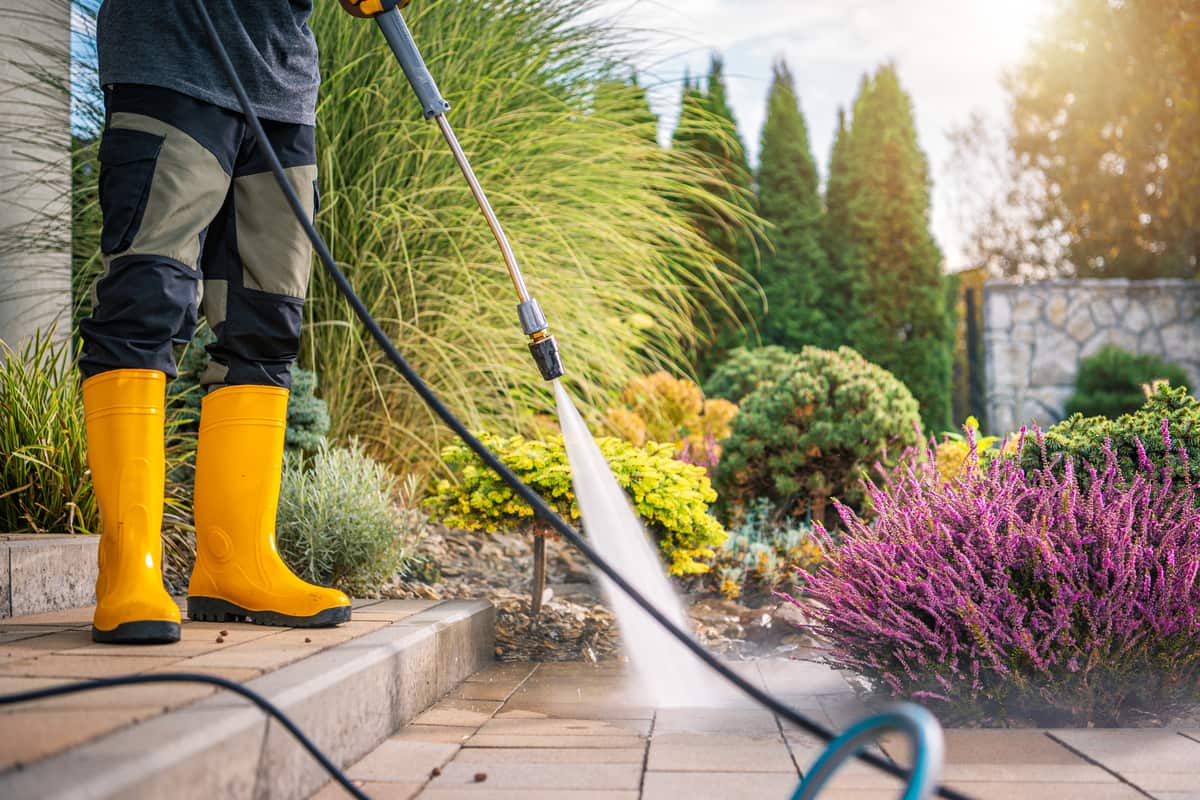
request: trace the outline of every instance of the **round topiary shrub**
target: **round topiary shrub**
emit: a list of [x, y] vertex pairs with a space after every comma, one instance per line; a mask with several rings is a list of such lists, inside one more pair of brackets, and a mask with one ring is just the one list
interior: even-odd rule
[[1164, 380], [1176, 387], [1185, 387], [1189, 382], [1186, 372], [1179, 365], [1167, 362], [1153, 354], [1135, 355], [1111, 344], [1081, 362], [1075, 384], [1075, 392], [1065, 405], [1066, 415], [1102, 416], [1112, 418], [1135, 411], [1142, 406], [1145, 396], [1142, 386]]
[[808, 346], [793, 356], [791, 367], [776, 380], [762, 385], [743, 399], [717, 471], [716, 487], [727, 516], [740, 517], [742, 506], [758, 498], [768, 498], [782, 515], [811, 515], [814, 520], [834, 522], [828, 500], [834, 497], [854, 507], [862, 498], [861, 480], [876, 462], [892, 463], [905, 449], [918, 443], [918, 404], [906, 387], [893, 375], [845, 346], [835, 352]]
[[796, 362], [797, 354], [781, 346], [771, 345], [757, 348], [738, 347], [730, 351], [726, 359], [713, 373], [704, 385], [705, 395], [712, 398], [721, 398], [734, 403], [738, 403], [765, 382], [772, 381], [787, 373]]

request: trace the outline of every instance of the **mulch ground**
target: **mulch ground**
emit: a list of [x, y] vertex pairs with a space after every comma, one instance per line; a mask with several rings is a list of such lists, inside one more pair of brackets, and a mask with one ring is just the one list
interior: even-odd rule
[[[530, 537], [505, 533], [486, 533], [436, 528], [420, 547], [422, 553], [433, 558], [442, 580], [435, 582], [394, 579], [380, 594], [390, 598], [485, 598], [497, 607], [496, 656], [501, 661], [601, 661], [620, 658], [619, 632], [585, 560], [566, 542], [548, 541], [547, 585], [551, 593], [538, 618], [530, 618], [529, 607], [533, 557]], [[709, 648], [730, 658], [746, 659], [772, 655], [797, 654], [813, 642], [790, 623], [797, 621], [792, 606], [773, 601], [760, 608], [750, 608], [692, 588], [683, 594], [695, 636]]]

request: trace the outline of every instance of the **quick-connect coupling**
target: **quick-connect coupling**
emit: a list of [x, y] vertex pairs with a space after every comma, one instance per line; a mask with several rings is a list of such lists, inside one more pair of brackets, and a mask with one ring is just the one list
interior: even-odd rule
[[563, 376], [564, 371], [555, 338], [547, 333], [548, 325], [539, 303], [533, 297], [517, 305], [517, 309], [523, 332], [529, 339], [529, 349], [544, 380], [550, 381]]

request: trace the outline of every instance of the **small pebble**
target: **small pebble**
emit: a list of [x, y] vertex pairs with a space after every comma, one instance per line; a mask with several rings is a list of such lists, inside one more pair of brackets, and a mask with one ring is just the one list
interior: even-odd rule
[[217, 636], [215, 640], [216, 643], [223, 643], [225, 640], [223, 636]]
[[223, 636], [228, 636], [228, 631], [226, 630], [221, 630], [219, 633], [220, 636], [225, 637]]
[[307, 637], [304, 640], [305, 643], [311, 643], [311, 638]]
[[433, 767], [430, 774], [432, 778], [436, 778], [442, 774], [442, 770], [438, 767]]
[[475, 774], [474, 779], [476, 783], [481, 783], [486, 781], [488, 776], [485, 772], [480, 772]]

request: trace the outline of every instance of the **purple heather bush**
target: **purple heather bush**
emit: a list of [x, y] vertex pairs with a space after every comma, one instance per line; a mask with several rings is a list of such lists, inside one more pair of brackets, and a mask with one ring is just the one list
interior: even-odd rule
[[1170, 713], [1200, 700], [1200, 515], [1196, 487], [1183, 484], [1173, 476], [1187, 473], [1185, 449], [1175, 450], [1163, 426], [1166, 463], [1153, 464], [1139, 445], [1135, 474], [1123, 478], [1110, 447], [1101, 468], [1087, 465], [1024, 472], [1014, 459], [996, 459], [983, 468], [969, 466], [955, 479], [941, 478], [931, 457], [910, 459], [882, 484], [867, 485], [876, 516], [868, 522], [841, 506], [843, 530], [824, 567], [808, 578], [804, 608], [815, 621], [812, 628], [829, 642], [831, 662], [864, 675], [882, 692], [929, 702], [954, 717], [1004, 723], [1119, 725], [1141, 715]]

